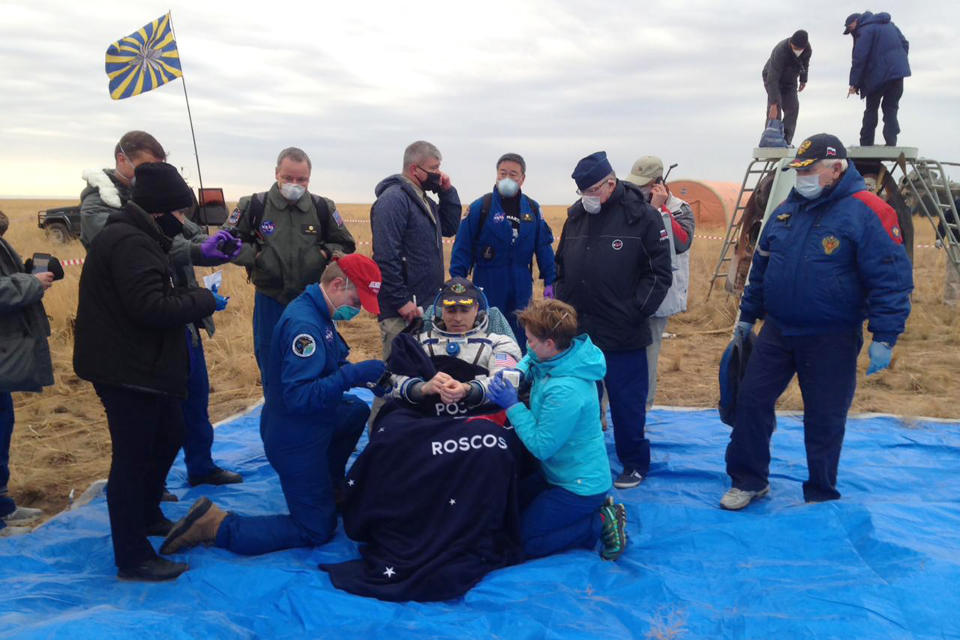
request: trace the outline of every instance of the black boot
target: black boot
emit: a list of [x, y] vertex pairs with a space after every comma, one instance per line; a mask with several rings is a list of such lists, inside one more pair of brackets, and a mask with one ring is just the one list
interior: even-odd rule
[[175, 563], [160, 557], [156, 557], [129, 568], [119, 570], [117, 575], [119, 579], [136, 581], [155, 582], [171, 580], [176, 578], [189, 568], [186, 563]]
[[243, 479], [241, 475], [234, 472], [228, 471], [217, 467], [212, 473], [202, 476], [189, 478], [189, 484], [192, 486], [205, 485], [223, 485], [237, 483], [242, 483]]

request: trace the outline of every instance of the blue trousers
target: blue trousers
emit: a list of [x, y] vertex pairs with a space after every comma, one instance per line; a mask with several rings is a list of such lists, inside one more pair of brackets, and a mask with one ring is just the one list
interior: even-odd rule
[[[8, 496], [7, 489], [10, 475], [9, 470], [9, 454], [15, 418], [12, 396], [10, 392], [0, 392], [0, 517], [8, 516], [16, 510], [16, 505], [13, 499]], [[4, 527], [1, 519], [0, 520], [0, 530]]]
[[[267, 458], [277, 473], [290, 515], [254, 516], [228, 515], [218, 529], [215, 545], [243, 555], [256, 555], [289, 548], [318, 546], [330, 540], [336, 528], [337, 520], [333, 491], [343, 483], [346, 464], [365, 426], [370, 410], [364, 402], [354, 396], [345, 394], [342, 401], [328, 421], [318, 415], [317, 424], [308, 432], [280, 437], [269, 435], [264, 441]], [[303, 431], [302, 425], [292, 425], [292, 429]]]
[[770, 440], [776, 424], [775, 404], [796, 372], [804, 404], [804, 439], [809, 477], [802, 485], [805, 501], [822, 501], [840, 498], [840, 494], [836, 489], [837, 474], [847, 415], [856, 388], [856, 362], [862, 343], [860, 328], [843, 333], [811, 336], [784, 336], [774, 322], [767, 320], [754, 347], [738, 392], [735, 423], [726, 452], [726, 465], [733, 487], [745, 490], [760, 490], [768, 484], [770, 457]]
[[598, 511], [606, 497], [606, 493], [587, 496], [575, 494], [565, 489], [548, 483], [539, 473], [522, 481], [520, 490], [521, 516], [521, 532], [525, 555], [530, 558], [542, 557], [573, 548], [595, 549], [601, 534], [602, 524]]
[[253, 336], [255, 357], [263, 379], [263, 372], [268, 360], [273, 331], [281, 316], [286, 306], [274, 299], [256, 291], [254, 300], [253, 321]]
[[650, 466], [650, 442], [645, 436], [646, 401], [649, 383], [646, 352], [646, 348], [629, 351], [604, 351], [607, 368], [607, 372], [603, 382], [608, 394], [617, 455], [625, 469], [634, 469], [646, 477]]
[[189, 356], [188, 396], [182, 403], [184, 426], [184, 437], [183, 446], [186, 467], [190, 478], [200, 478], [216, 471], [217, 467], [213, 462], [211, 455], [211, 449], [214, 437], [213, 427], [210, 421], [208, 412], [209, 392], [209, 379], [202, 341], [197, 334], [197, 343], [194, 344], [194, 332], [189, 326], [186, 330]]

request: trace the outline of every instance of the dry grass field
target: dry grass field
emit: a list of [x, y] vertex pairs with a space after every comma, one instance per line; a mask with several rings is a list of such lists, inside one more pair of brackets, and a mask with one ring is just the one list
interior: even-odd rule
[[[43, 300], [52, 325], [51, 346], [54, 358], [56, 384], [40, 394], [15, 394], [17, 418], [11, 452], [11, 492], [22, 505], [43, 507], [49, 514], [67, 506], [70, 489], [82, 492], [92, 480], [107, 476], [110, 456], [110, 444], [103, 411], [91, 385], [73, 374], [71, 322], [77, 305], [78, 266], [66, 266], [66, 277], [50, 289]], [[941, 303], [945, 261], [944, 253], [930, 248], [916, 248], [914, 308], [905, 333], [896, 347], [891, 369], [866, 379], [866, 348], [861, 355], [860, 376], [853, 412], [886, 412], [907, 416], [960, 417], [960, 313]], [[736, 316], [735, 300], [719, 290], [706, 300], [707, 285], [722, 242], [701, 236], [722, 236], [723, 229], [699, 229], [692, 251], [689, 311], [671, 320], [666, 330], [676, 336], [663, 342], [657, 405], [714, 407], [719, 396], [716, 369]], [[259, 375], [252, 351], [251, 324], [253, 289], [241, 268], [226, 264], [221, 292], [232, 297], [228, 309], [216, 314], [217, 333], [205, 343], [211, 383], [210, 412], [215, 422], [261, 400]], [[36, 251], [48, 251], [61, 258], [83, 258], [84, 250], [77, 241], [62, 246], [49, 242], [36, 224], [36, 210], [73, 202], [26, 200], [0, 200], [0, 207], [12, 220], [6, 237], [24, 258]], [[352, 359], [379, 357], [379, 335], [375, 320], [364, 313], [354, 321], [340, 328], [353, 349]], [[340, 209], [359, 244], [358, 251], [370, 255], [369, 205], [340, 205]], [[782, 409], [802, 409], [802, 402], [795, 381], [779, 403]], [[546, 215], [558, 237], [565, 214], [565, 206], [546, 207]], [[932, 230], [926, 221], [917, 221], [917, 244], [932, 245]], [[214, 269], [197, 269], [204, 274]]]

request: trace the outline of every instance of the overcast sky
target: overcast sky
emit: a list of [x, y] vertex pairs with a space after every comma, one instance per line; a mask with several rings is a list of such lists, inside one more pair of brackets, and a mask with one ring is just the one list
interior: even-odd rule
[[[802, 94], [796, 143], [809, 134], [829, 130], [849, 145], [857, 142], [863, 102], [846, 97], [852, 39], [842, 34], [845, 15], [865, 8], [851, 1], [622, 1], [499, 0], [410, 3], [355, 0], [351, 2], [111, 1], [0, 0], [0, 196], [78, 196], [84, 168], [112, 166], [112, 147], [124, 131], [141, 128], [154, 134], [195, 187], [197, 175], [181, 80], [120, 102], [109, 99], [104, 64], [106, 46], [171, 9], [193, 116], [205, 186], [222, 186], [229, 199], [270, 187], [278, 150], [294, 144], [306, 150], [314, 164], [310, 190], [343, 202], [372, 202], [377, 181], [399, 171], [404, 146], [417, 138], [434, 142], [444, 155], [444, 164], [465, 204], [493, 187], [495, 159], [506, 150], [523, 154], [528, 164], [525, 192], [545, 203], [569, 203], [576, 199], [570, 172], [580, 157], [603, 148], [619, 174], [626, 174], [635, 158], [649, 153], [680, 164], [671, 176], [739, 182], [762, 130], [765, 99], [760, 73], [773, 45], [800, 27], [809, 31], [813, 53], [808, 87]], [[901, 144], [917, 146], [924, 156], [960, 161], [960, 1], [890, 2], [884, 7], [909, 40], [911, 71], [901, 103]]]

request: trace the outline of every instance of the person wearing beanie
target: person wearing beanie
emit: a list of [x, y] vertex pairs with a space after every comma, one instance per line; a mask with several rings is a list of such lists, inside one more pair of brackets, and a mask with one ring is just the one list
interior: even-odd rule
[[658, 309], [671, 286], [672, 272], [669, 236], [658, 210], [667, 202], [668, 193], [662, 184], [653, 184], [649, 201], [640, 188], [629, 182], [618, 180], [605, 153], [600, 150], [580, 160], [572, 174], [581, 198], [569, 208], [556, 253], [558, 275], [556, 293], [558, 299], [571, 305], [577, 312], [579, 327], [604, 354], [607, 368], [603, 384], [609, 398], [617, 455], [624, 468], [613, 483], [620, 489], [637, 487], [650, 471], [650, 442], [644, 435], [648, 380], [646, 348], [651, 342], [648, 320]]
[[[533, 295], [532, 264], [535, 255], [544, 286], [543, 297], [553, 298], [555, 274], [552, 231], [541, 213], [540, 205], [522, 192], [526, 165], [524, 159], [517, 153], [505, 153], [496, 164], [496, 184], [491, 192], [474, 201], [458, 230], [451, 257], [450, 276], [455, 277], [472, 277], [473, 282], [482, 289], [490, 306], [498, 308], [506, 317], [517, 340], [521, 335], [516, 313], [527, 306]], [[525, 343], [521, 340], [521, 348], [525, 353]]]
[[250, 517], [227, 512], [205, 497], [196, 501], [182, 519], [174, 524], [159, 550], [167, 555], [207, 542], [239, 554], [254, 555], [290, 548], [319, 546], [332, 538], [338, 523], [334, 496], [344, 490], [345, 467], [365, 426], [370, 410], [365, 401], [348, 392], [352, 387], [374, 387], [387, 371], [384, 362], [377, 360], [348, 363], [349, 347], [337, 331], [336, 321], [349, 321], [363, 309], [375, 316], [379, 313], [380, 269], [369, 257], [353, 254], [334, 258], [316, 283], [310, 285], [285, 308], [275, 328], [264, 368], [264, 399], [260, 427], [266, 457], [278, 475], [289, 514]]
[[171, 525], [159, 507], [168, 471], [182, 442], [184, 425], [181, 401], [186, 397], [189, 365], [184, 325], [196, 322], [225, 306], [225, 299], [203, 288], [174, 286], [168, 254], [174, 237], [181, 232], [185, 214], [193, 205], [193, 194], [174, 166], [164, 163], [144, 163], [136, 168], [131, 200], [112, 214], [92, 242], [81, 273], [75, 326], [73, 364], [78, 377], [92, 382], [105, 410], [113, 447], [107, 497], [115, 561], [120, 579], [156, 581], [176, 578], [188, 567], [159, 558], [146, 536], [164, 534]]
[[[202, 338], [203, 330], [212, 338], [215, 331], [214, 317], [209, 316], [185, 326], [190, 364], [187, 398], [182, 403], [184, 418], [184, 460], [190, 485], [207, 484], [219, 485], [242, 482], [242, 477], [215, 464], [211, 452], [215, 432], [209, 417], [209, 380]], [[166, 151], [152, 135], [144, 131], [129, 131], [122, 136], [115, 146], [116, 169], [84, 171], [87, 186], [81, 194], [81, 242], [87, 250], [112, 213], [119, 211], [131, 196], [136, 168], [145, 163], [166, 161]], [[169, 257], [175, 285], [189, 287], [199, 286], [193, 266], [217, 266], [228, 262], [239, 252], [239, 247], [228, 254], [220, 250], [223, 245], [233, 243], [233, 236], [224, 229], [209, 237], [199, 225], [185, 218], [181, 232], [172, 237]], [[176, 501], [176, 496], [164, 490], [164, 500]]]
[[797, 30], [793, 35], [777, 43], [762, 70], [762, 77], [767, 96], [767, 120], [781, 119], [783, 123], [785, 141], [790, 146], [795, 131], [799, 109], [798, 93], [803, 91], [807, 83], [809, 66], [812, 51], [806, 30]]
[[878, 122], [878, 110], [882, 110], [884, 124], [882, 132], [886, 146], [896, 146], [900, 129], [898, 119], [899, 102], [903, 94], [904, 78], [911, 76], [908, 58], [909, 43], [896, 25], [892, 22], [890, 14], [883, 12], [875, 14], [868, 12], [850, 14], [846, 19], [844, 34], [850, 34], [854, 41], [848, 91], [848, 96], [858, 94], [865, 102], [860, 139], [860, 146], [873, 146]]

